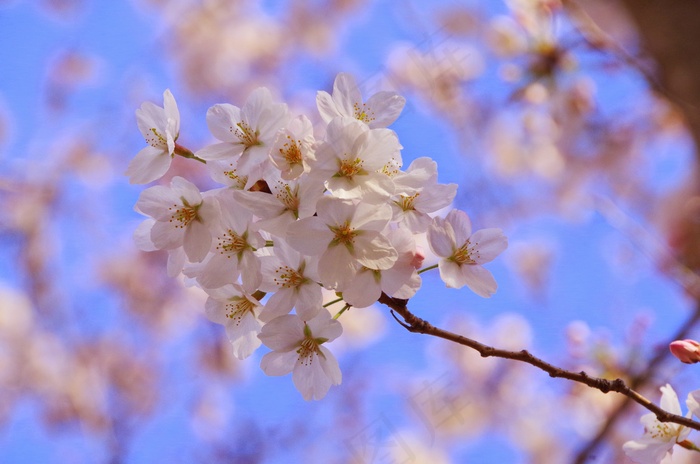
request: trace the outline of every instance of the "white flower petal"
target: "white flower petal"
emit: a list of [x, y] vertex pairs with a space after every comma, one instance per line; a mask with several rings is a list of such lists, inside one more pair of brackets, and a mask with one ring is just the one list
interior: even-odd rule
[[450, 223], [440, 218], [434, 218], [433, 223], [428, 229], [427, 238], [431, 249], [435, 255], [445, 258], [450, 257], [453, 253], [456, 247], [454, 232]]
[[472, 245], [479, 252], [474, 256], [474, 260], [479, 264], [490, 262], [503, 251], [507, 248], [508, 244], [507, 239], [501, 229], [493, 228], [477, 230], [469, 239]]
[[172, 158], [167, 152], [160, 148], [153, 147], [148, 145], [137, 153], [135, 157], [130, 162], [125, 173], [129, 178], [131, 184], [143, 184], [151, 182], [160, 178], [167, 172], [171, 164]]
[[390, 126], [398, 117], [406, 104], [406, 99], [394, 92], [386, 91], [381, 91], [370, 97], [367, 101], [367, 105], [374, 114], [374, 120], [368, 125], [372, 128], [380, 128]]
[[275, 351], [266, 354], [261, 360], [260, 366], [267, 376], [280, 376], [289, 374], [294, 368], [298, 355], [295, 351], [289, 351], [283, 352]]
[[467, 214], [463, 211], [457, 209], [453, 209], [448, 214], [444, 220], [451, 225], [454, 232], [455, 242], [458, 246], [461, 246], [470, 238], [472, 229], [471, 222]]
[[461, 265], [461, 272], [464, 277], [464, 281], [469, 288], [477, 294], [485, 298], [491, 297], [497, 290], [498, 286], [491, 272], [479, 265]]
[[233, 133], [236, 128], [236, 124], [240, 122], [240, 109], [230, 104], [218, 104], [209, 108], [206, 115], [206, 122], [211, 133], [219, 140], [226, 142], [239, 142], [238, 137]]

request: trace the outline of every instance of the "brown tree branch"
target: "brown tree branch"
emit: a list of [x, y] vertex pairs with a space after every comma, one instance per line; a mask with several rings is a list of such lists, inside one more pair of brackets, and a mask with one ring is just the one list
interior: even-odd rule
[[[586, 462], [590, 454], [595, 451], [633, 403], [629, 397], [622, 402], [609, 414], [607, 419], [596, 435], [579, 452], [574, 462], [577, 464], [582, 464]], [[631, 378], [629, 382], [631, 389], [638, 389], [645, 385], [652, 379], [661, 363], [670, 356], [670, 352], [664, 344], [647, 363], [644, 370]], [[687, 338], [690, 332], [700, 321], [700, 305], [698, 305], [687, 321], [681, 324], [679, 329], [671, 338], [671, 340], [678, 340]]]
[[[495, 348], [458, 334], [441, 329], [418, 317], [409, 310], [407, 305], [408, 301], [394, 298], [382, 294], [378, 301], [391, 309], [394, 316], [400, 324], [410, 332], [430, 335], [450, 341], [474, 349], [483, 357], [496, 357], [518, 361], [530, 364], [548, 373], [551, 378], [562, 378], [581, 383], [605, 393], [616, 392], [626, 396], [629, 402], [634, 401], [655, 414], [659, 422], [673, 422], [700, 431], [700, 423], [679, 415], [672, 414], [662, 409], [630, 387], [620, 378], [612, 380], [589, 376], [585, 371], [574, 372], [559, 368], [533, 355], [526, 350], [512, 351]], [[653, 361], [660, 362], [661, 357], [657, 354]], [[400, 315], [403, 321], [398, 318], [396, 314]]]

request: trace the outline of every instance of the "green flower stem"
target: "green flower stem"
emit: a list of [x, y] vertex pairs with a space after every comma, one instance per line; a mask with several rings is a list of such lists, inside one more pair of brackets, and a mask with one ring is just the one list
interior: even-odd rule
[[327, 303], [323, 305], [323, 307], [327, 307], [338, 302], [343, 301], [343, 299], [344, 298], [340, 297]]
[[350, 306], [351, 305], [347, 304], [332, 318], [335, 320], [337, 320], [346, 310], [350, 308]]
[[418, 271], [417, 270], [417, 274], [420, 274], [433, 269], [438, 268], [438, 264], [436, 264], [422, 269]]
[[176, 143], [175, 145], [174, 154], [181, 156], [185, 158], [193, 159], [202, 163], [206, 164], [206, 160], [200, 158], [194, 155], [194, 154], [191, 150]]

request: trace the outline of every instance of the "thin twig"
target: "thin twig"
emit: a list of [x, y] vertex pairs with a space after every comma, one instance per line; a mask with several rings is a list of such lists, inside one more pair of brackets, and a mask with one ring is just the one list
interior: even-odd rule
[[[700, 431], [700, 423], [679, 415], [672, 414], [662, 409], [630, 387], [620, 378], [612, 380], [589, 376], [585, 371], [573, 372], [555, 366], [533, 355], [526, 350], [512, 351], [495, 348], [458, 334], [438, 328], [410, 312], [407, 306], [408, 301], [394, 298], [382, 294], [378, 301], [391, 309], [393, 313], [399, 314], [403, 318], [404, 322], [399, 321], [408, 331], [430, 335], [460, 344], [476, 350], [483, 357], [496, 357], [528, 363], [548, 373], [551, 378], [562, 378], [581, 383], [605, 393], [616, 392], [626, 396], [628, 400], [636, 402], [655, 414], [659, 422], [673, 422]], [[653, 361], [660, 362], [660, 358], [658, 354]]]

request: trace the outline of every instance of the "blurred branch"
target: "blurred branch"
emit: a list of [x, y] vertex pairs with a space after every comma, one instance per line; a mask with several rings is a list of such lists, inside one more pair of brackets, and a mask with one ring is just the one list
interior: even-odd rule
[[[466, 337], [436, 327], [413, 314], [407, 307], [408, 300], [403, 300], [390, 297], [383, 293], [378, 301], [390, 308], [396, 320], [410, 332], [430, 335], [450, 341], [474, 349], [483, 357], [495, 357], [523, 362], [534, 366], [548, 373], [551, 378], [563, 378], [576, 382], [581, 383], [605, 393], [613, 391], [621, 394], [627, 397], [623, 404], [630, 404], [634, 401], [655, 414], [659, 422], [673, 422], [700, 431], [700, 423], [679, 415], [672, 414], [662, 409], [640, 394], [635, 390], [635, 386], [645, 383], [653, 369], [648, 369], [638, 376], [632, 379], [630, 387], [620, 378], [612, 380], [589, 376], [585, 371], [573, 372], [555, 366], [533, 355], [526, 350], [512, 351], [495, 348]], [[649, 366], [657, 365], [668, 355], [657, 351]], [[700, 306], [689, 321], [691, 327], [700, 317]], [[684, 338], [682, 331], [676, 338]], [[394, 313], [398, 314], [402, 317], [403, 321], [398, 318]]]
[[[616, 409], [609, 414], [607, 419], [596, 435], [589, 441], [587, 445], [580, 450], [574, 462], [577, 464], [583, 464], [594, 450], [597, 449], [624, 414], [632, 404], [632, 399], [628, 397], [623, 402], [618, 405]], [[631, 378], [629, 384], [631, 389], [639, 389], [648, 383], [656, 373], [656, 371], [663, 361], [670, 356], [670, 351], [667, 349], [668, 343], [665, 343], [657, 349], [656, 353], [645, 366], [644, 370]], [[681, 324], [679, 330], [669, 339], [672, 340], [686, 339], [690, 332], [700, 320], [700, 304], [698, 304], [688, 320]]]
[[662, 0], [622, 0], [621, 2], [637, 26], [642, 45], [656, 63], [655, 73], [662, 87], [668, 90], [685, 117], [696, 146], [700, 146], [700, 72], [700, 3], [692, 0], [677, 0], [670, 2]]

